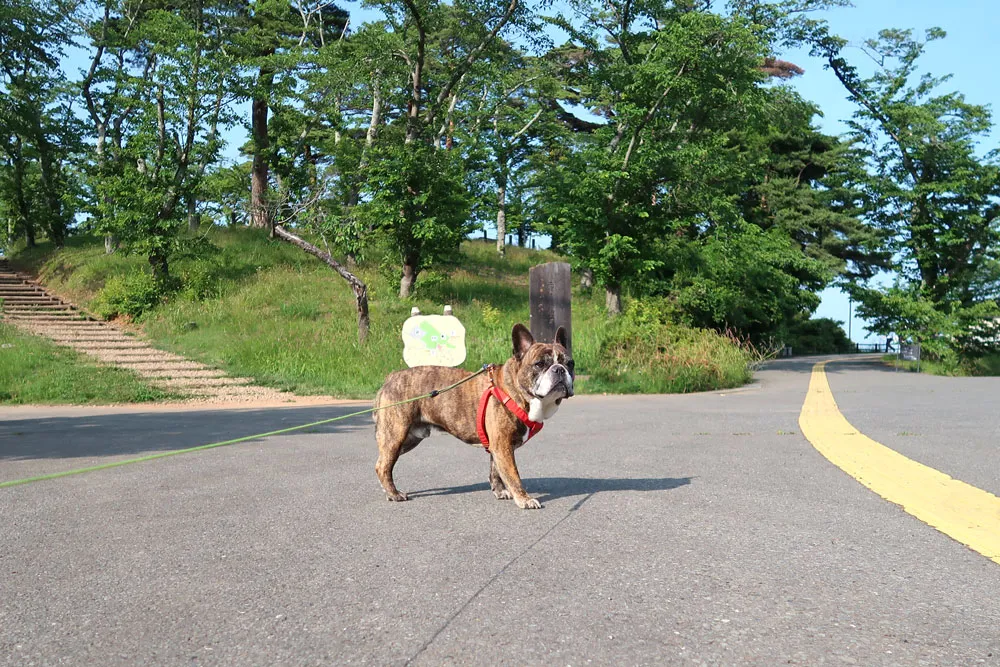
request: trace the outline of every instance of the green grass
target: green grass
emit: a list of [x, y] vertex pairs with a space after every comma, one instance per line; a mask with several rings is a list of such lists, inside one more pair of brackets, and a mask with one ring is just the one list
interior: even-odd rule
[[[450, 304], [466, 329], [467, 369], [474, 370], [489, 362], [502, 362], [510, 356], [510, 330], [516, 322], [528, 323], [528, 269], [533, 265], [559, 259], [555, 253], [510, 247], [505, 258], [498, 257], [493, 244], [475, 240], [464, 243], [457, 266], [421, 273], [412, 299], [398, 300], [398, 279], [395, 266], [362, 265], [356, 272], [369, 286], [371, 328], [367, 343], [358, 345], [353, 295], [344, 281], [327, 267], [296, 248], [268, 239], [255, 230], [213, 230], [208, 238], [217, 250], [197, 258], [174, 261], [170, 269], [183, 283], [180, 291], [141, 318], [141, 326], [156, 345], [268, 385], [302, 394], [327, 394], [349, 398], [371, 398], [388, 373], [403, 367], [400, 330], [413, 305], [426, 314], [440, 313], [443, 304]], [[585, 295], [573, 288], [573, 341], [580, 392], [644, 392], [689, 391], [737, 386], [748, 381], [747, 356], [718, 335], [705, 332], [676, 339], [675, 344], [696, 346], [689, 355], [675, 349], [669, 356], [657, 355], [650, 370], [631, 372], [610, 357], [609, 338], [618, 334], [604, 312], [603, 292]], [[148, 269], [141, 257], [105, 255], [99, 238], [75, 237], [60, 251], [45, 246], [15, 256], [15, 265], [38, 274], [44, 284], [87, 309], [101, 308], [100, 290], [110, 278]]]
[[[922, 359], [919, 364], [919, 372], [933, 375], [958, 377], [979, 376], [1000, 376], [1000, 354], [993, 354], [960, 363], [930, 359]], [[901, 370], [916, 372], [918, 368], [917, 362], [899, 360], [895, 353], [882, 356], [882, 361], [888, 365], [897, 366]]]
[[88, 362], [84, 356], [71, 350], [57, 346], [40, 337], [22, 333], [8, 325], [0, 323], [0, 404], [96, 404], [141, 402], [161, 400], [172, 396], [145, 383], [133, 373]]

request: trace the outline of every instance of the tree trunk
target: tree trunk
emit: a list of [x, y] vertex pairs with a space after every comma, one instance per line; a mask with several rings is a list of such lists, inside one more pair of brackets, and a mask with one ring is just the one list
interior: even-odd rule
[[506, 178], [502, 176], [498, 180], [497, 194], [498, 200], [497, 219], [496, 223], [497, 229], [497, 252], [502, 258], [505, 254], [506, 216]]
[[329, 254], [288, 231], [279, 225], [274, 225], [273, 232], [276, 237], [300, 248], [306, 252], [316, 257], [328, 265], [347, 281], [355, 295], [358, 321], [358, 338], [360, 343], [364, 342], [368, 334], [370, 326], [367, 292], [367, 285], [346, 269]]
[[516, 231], [517, 245], [521, 247], [525, 247], [527, 243], [528, 232], [523, 223]]
[[38, 126], [37, 131], [36, 143], [39, 153], [39, 162], [41, 182], [47, 209], [47, 233], [51, 242], [57, 247], [63, 247], [65, 240], [66, 226], [63, 218], [61, 197], [58, 188], [57, 166], [53, 164], [52, 155], [52, 146], [45, 137], [42, 129]]
[[152, 268], [154, 280], [161, 287], [167, 283], [169, 278], [169, 268], [167, 256], [161, 250], [155, 250], [150, 253], [148, 257], [148, 261]]
[[612, 316], [620, 315], [622, 311], [621, 298], [621, 289], [619, 285], [606, 286], [606, 309], [608, 314]]
[[584, 268], [581, 273], [580, 286], [582, 290], [589, 292], [593, 287], [594, 281], [593, 270], [588, 268]]
[[267, 205], [269, 165], [269, 146], [268, 123], [269, 101], [265, 91], [270, 91], [273, 81], [273, 72], [262, 66], [258, 76], [258, 90], [252, 102], [251, 119], [251, 132], [253, 144], [253, 155], [251, 175], [251, 195], [250, 216], [251, 226], [271, 230], [272, 222]]
[[117, 236], [109, 233], [105, 235], [104, 239], [105, 253], [108, 254], [113, 254], [117, 250], [119, 246], [119, 242]]
[[418, 274], [417, 261], [411, 254], [404, 258], [402, 270], [402, 275], [400, 285], [399, 298], [404, 299], [408, 298], [411, 294]]
[[19, 224], [24, 230], [26, 247], [31, 248], [36, 246], [35, 230], [29, 203], [25, 190], [24, 175], [24, 163], [22, 149], [22, 140], [20, 136], [15, 135], [14, 144], [14, 152], [12, 176], [15, 200], [17, 208], [16, 215]]
[[189, 231], [193, 233], [198, 231], [201, 222], [200, 215], [197, 211], [197, 198], [191, 193], [187, 198], [187, 216]]

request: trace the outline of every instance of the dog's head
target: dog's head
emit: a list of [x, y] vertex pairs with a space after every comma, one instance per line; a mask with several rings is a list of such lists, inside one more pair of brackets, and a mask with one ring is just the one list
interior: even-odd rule
[[552, 343], [536, 342], [528, 329], [521, 324], [516, 324], [512, 330], [513, 352], [513, 361], [516, 365], [515, 376], [520, 390], [530, 399], [537, 399], [547, 402], [554, 401], [557, 405], [562, 399], [574, 396], [574, 363], [572, 357], [566, 347], [566, 333], [563, 327], [559, 327]]

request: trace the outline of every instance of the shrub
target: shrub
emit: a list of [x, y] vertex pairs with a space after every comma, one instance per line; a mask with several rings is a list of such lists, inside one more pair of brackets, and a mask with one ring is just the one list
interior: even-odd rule
[[163, 287], [159, 285], [152, 275], [138, 270], [122, 275], [111, 276], [92, 302], [91, 307], [97, 314], [106, 319], [110, 319], [119, 316], [139, 317], [159, 304], [163, 296]]
[[842, 322], [828, 318], [819, 318], [815, 319], [798, 319], [790, 324], [785, 339], [785, 344], [791, 347], [794, 353], [800, 355], [847, 353], [852, 351], [854, 347], [842, 328]]
[[181, 272], [180, 281], [182, 285], [182, 293], [189, 298], [196, 301], [202, 301], [208, 299], [217, 298], [221, 295], [223, 268], [212, 263], [206, 262], [190, 265]]
[[702, 391], [738, 386], [750, 381], [754, 367], [767, 356], [749, 342], [710, 330], [692, 328], [673, 322], [673, 306], [666, 300], [637, 301], [630, 303], [625, 313], [609, 330], [599, 349], [598, 362], [587, 385], [590, 391], [611, 390], [618, 392], [661, 393]]

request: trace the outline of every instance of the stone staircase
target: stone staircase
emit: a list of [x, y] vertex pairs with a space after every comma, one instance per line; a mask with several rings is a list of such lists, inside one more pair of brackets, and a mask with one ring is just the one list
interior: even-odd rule
[[254, 385], [250, 379], [229, 377], [222, 371], [152, 347], [147, 342], [112, 325], [94, 318], [48, 292], [28, 276], [14, 271], [5, 259], [0, 259], [0, 319], [24, 331], [48, 338], [60, 345], [69, 347], [86, 354], [105, 364], [132, 370], [152, 384], [190, 398], [208, 401], [241, 402], [257, 401], [278, 402], [293, 400], [292, 394]]

